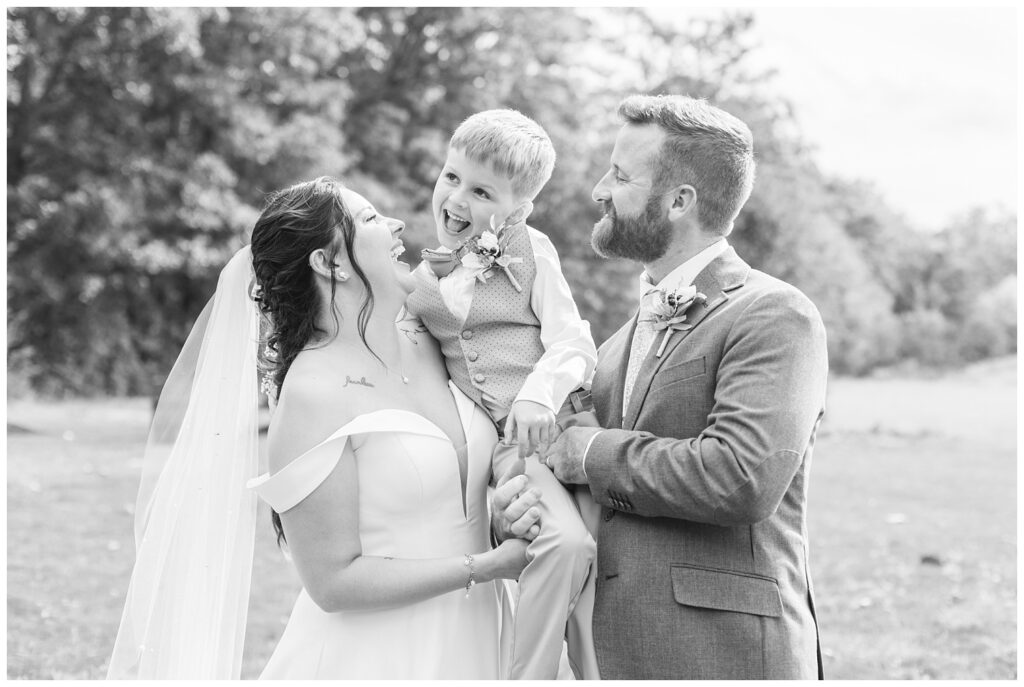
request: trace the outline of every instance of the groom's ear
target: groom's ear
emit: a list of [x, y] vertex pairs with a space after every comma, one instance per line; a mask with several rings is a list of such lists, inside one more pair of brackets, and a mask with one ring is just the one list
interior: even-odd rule
[[676, 221], [695, 212], [697, 193], [693, 186], [684, 184], [677, 187], [671, 191], [672, 202], [668, 210], [668, 219], [671, 221]]

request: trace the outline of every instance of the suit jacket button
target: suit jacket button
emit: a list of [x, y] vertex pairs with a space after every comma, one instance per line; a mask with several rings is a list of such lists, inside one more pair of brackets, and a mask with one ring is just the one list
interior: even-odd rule
[[475, 351], [471, 351], [467, 353], [467, 357], [469, 361], [473, 362], [477, 360], [478, 358], [478, 353]]
[[614, 510], [609, 509], [605, 514], [603, 519], [605, 522], [609, 522], [614, 516], [615, 512]]
[[479, 373], [474, 375], [474, 381], [478, 383], [483, 383], [486, 379], [485, 375]]
[[466, 340], [468, 340], [472, 339], [473, 334], [472, 330], [467, 330], [462, 331], [462, 338]]

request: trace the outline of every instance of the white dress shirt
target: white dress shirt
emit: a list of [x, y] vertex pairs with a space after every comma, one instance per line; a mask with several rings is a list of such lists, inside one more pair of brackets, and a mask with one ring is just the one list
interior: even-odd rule
[[[645, 270], [639, 278], [643, 288], [637, 296], [637, 301], [652, 288], [670, 291], [675, 291], [692, 285], [697, 276], [715, 259], [729, 248], [726, 238], [722, 237], [692, 257], [685, 261], [670, 272], [655, 286]], [[587, 454], [594, 440], [600, 432], [595, 432], [588, 441], [583, 454], [582, 465], [584, 475], [586, 475], [585, 463]], [[624, 406], [623, 413], [627, 410]]]
[[[541, 404], [557, 413], [570, 392], [590, 382], [596, 364], [597, 354], [588, 323], [580, 317], [569, 287], [561, 271], [559, 259], [555, 248], [547, 236], [531, 227], [527, 227], [536, 266], [536, 276], [532, 286], [530, 304], [541, 325], [541, 340], [545, 352], [526, 379], [515, 400], [528, 400]], [[465, 323], [470, 311], [477, 277], [480, 271], [460, 264], [437, 282], [443, 303], [461, 323]]]
[[685, 261], [674, 269], [655, 285], [645, 270], [640, 276], [640, 280], [643, 284], [643, 293], [638, 295], [638, 300], [653, 286], [658, 289], [669, 291], [675, 291], [692, 285], [697, 276], [716, 258], [727, 250], [729, 245], [725, 237], [722, 237], [689, 259]]

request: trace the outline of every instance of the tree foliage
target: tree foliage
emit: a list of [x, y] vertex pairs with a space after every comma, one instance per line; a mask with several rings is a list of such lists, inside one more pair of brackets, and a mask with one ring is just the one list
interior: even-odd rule
[[604, 171], [617, 127], [616, 104], [632, 92], [676, 92], [705, 97], [747, 121], [755, 135], [760, 177], [730, 239], [749, 263], [798, 285], [816, 302], [828, 326], [833, 369], [858, 373], [908, 357], [939, 365], [1015, 351], [1015, 218], [978, 211], [961, 218], [938, 236], [916, 233], [866, 185], [825, 178], [817, 169], [790, 105], [772, 90], [772, 76], [751, 69], [750, 16], [737, 15], [671, 28], [641, 9], [390, 7], [346, 8], [38, 8], [8, 9], [8, 370], [24, 384], [42, 393], [149, 393], [160, 383], [227, 258], [244, 243], [267, 191], [322, 174], [337, 175], [388, 212], [406, 219], [410, 255], [432, 242], [429, 196], [451, 132], [469, 113], [493, 107], [514, 107], [537, 119], [549, 131], [559, 155], [555, 175], [540, 196], [531, 223], [549, 233], [561, 252], [565, 272], [599, 342], [608, 337], [631, 313], [637, 265], [597, 258], [588, 245], [597, 211], [590, 190]]

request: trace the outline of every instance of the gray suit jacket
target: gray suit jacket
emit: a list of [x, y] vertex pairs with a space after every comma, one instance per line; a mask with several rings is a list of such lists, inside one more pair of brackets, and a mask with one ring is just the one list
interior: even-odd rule
[[602, 345], [592, 388], [597, 415], [605, 430], [596, 437], [587, 454], [585, 467], [594, 499], [603, 506], [598, 543], [598, 572], [593, 631], [602, 679], [812, 679], [818, 676], [817, 630], [809, 569], [806, 517], [808, 478], [815, 432], [824, 411], [827, 362], [825, 331], [816, 307], [796, 288], [749, 267], [731, 247], [700, 273], [694, 284], [709, 300], [691, 311], [691, 329], [674, 333], [661, 357], [656, 357], [660, 333], [643, 364], [626, 413], [622, 408], [624, 378], [636, 317]]

